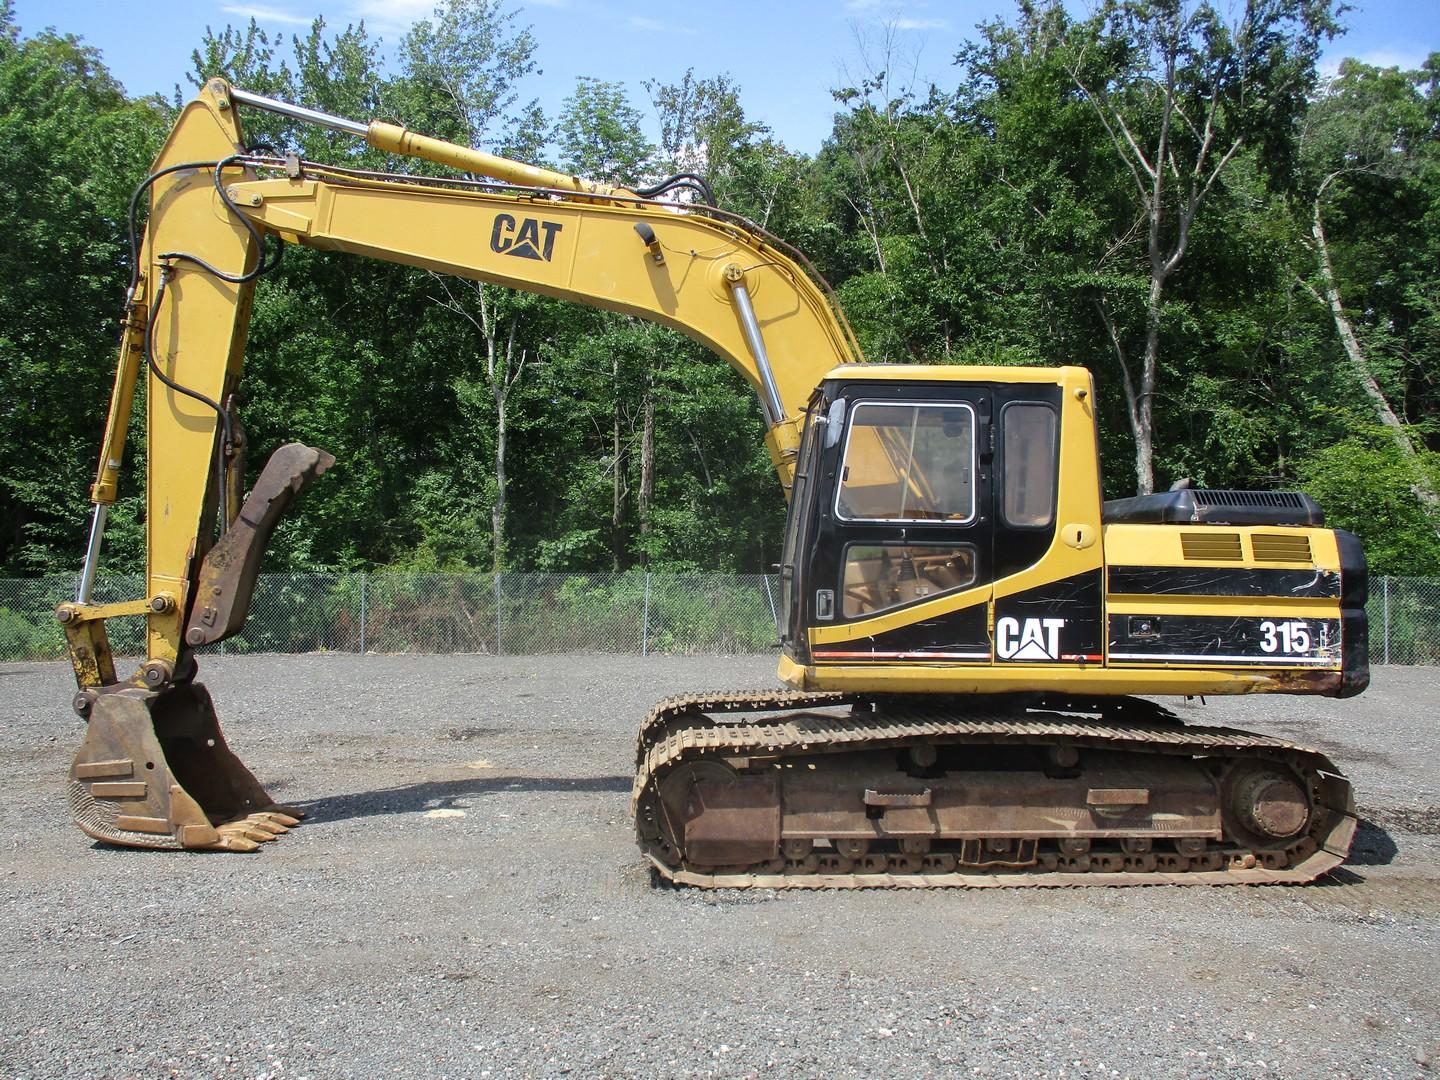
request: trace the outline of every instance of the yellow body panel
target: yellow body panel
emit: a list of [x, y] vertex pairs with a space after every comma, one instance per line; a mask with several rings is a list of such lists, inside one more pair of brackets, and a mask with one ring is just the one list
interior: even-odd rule
[[1261, 692], [1275, 688], [1263, 670], [1224, 671], [1183, 668], [1145, 669], [1104, 667], [1096, 664], [1046, 667], [1036, 665], [993, 667], [982, 664], [800, 665], [787, 657], [780, 661], [779, 676], [788, 686], [809, 690], [935, 694], [983, 694], [1029, 692], [1077, 692], [1082, 686], [1085, 693], [1123, 695], [1228, 695]]
[[970, 365], [874, 364], [840, 364], [823, 373], [825, 379], [897, 381], [980, 383], [1001, 382], [1006, 384], [1027, 385], [1059, 384], [1068, 388], [1089, 390], [1092, 381], [1088, 369], [1079, 366], [1047, 367], [1005, 367]]
[[[1212, 566], [1218, 569], [1261, 566], [1283, 568], [1313, 567], [1319, 569], [1339, 571], [1342, 566], [1334, 532], [1329, 529], [1275, 526], [1111, 524], [1104, 527], [1104, 542], [1108, 561], [1111, 565], [1180, 566]], [[1242, 559], [1225, 560], [1186, 558], [1182, 541], [1184, 536], [1200, 533], [1212, 537], [1232, 534], [1240, 538]], [[1307, 560], [1269, 559], [1261, 561], [1255, 555], [1256, 536], [1300, 538], [1307, 540], [1312, 557]]]

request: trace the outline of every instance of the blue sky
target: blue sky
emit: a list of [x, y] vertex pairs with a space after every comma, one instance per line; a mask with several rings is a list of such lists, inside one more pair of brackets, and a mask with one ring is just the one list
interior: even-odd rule
[[[530, 78], [524, 97], [537, 97], [552, 115], [581, 75], [625, 83], [636, 106], [649, 107], [642, 79], [677, 80], [689, 66], [700, 76], [729, 72], [743, 88], [742, 101], [751, 117], [768, 124], [791, 149], [814, 153], [829, 132], [834, 103], [829, 90], [852, 81], [846, 74], [864, 70], [866, 47], [875, 56], [885, 25], [893, 26], [900, 66], [921, 84], [933, 79], [946, 86], [955, 79], [951, 63], [958, 44], [970, 36], [976, 23], [1015, 10], [1010, 0], [729, 0], [716, 4], [641, 3], [636, 0], [530, 0], [512, 5], [535, 32], [542, 75]], [[372, 32], [393, 44], [410, 22], [429, 13], [434, 0], [184, 0], [162, 4], [136, 0], [16, 0], [17, 21], [26, 34], [47, 26], [78, 35], [102, 51], [108, 65], [130, 93], [171, 92], [190, 69], [189, 56], [207, 26], [244, 25], [253, 14], [265, 30], [303, 32], [318, 13], [334, 28], [363, 18]], [[1415, 66], [1440, 45], [1440, 4], [1432, 0], [1352, 0], [1348, 34], [1333, 45], [1325, 60], [1332, 68], [1344, 56], [1357, 56], [1372, 63]]]

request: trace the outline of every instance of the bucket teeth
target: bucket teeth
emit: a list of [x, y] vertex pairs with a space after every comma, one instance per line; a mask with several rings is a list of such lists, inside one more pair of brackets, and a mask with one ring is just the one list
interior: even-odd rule
[[251, 816], [265, 818], [279, 825], [289, 828], [296, 826], [305, 815], [302, 811], [292, 807], [276, 807]]
[[289, 831], [298, 821], [294, 816], [275, 810], [266, 810], [253, 813], [215, 826], [220, 838], [216, 846], [223, 849], [246, 852], [256, 850], [260, 844], [270, 842]]
[[237, 833], [223, 832], [214, 847], [221, 850], [240, 852], [253, 852], [259, 850], [260, 844]]
[[262, 828], [248, 818], [245, 818], [218, 826], [218, 830], [222, 837], [237, 836], [259, 843], [270, 842], [276, 839], [277, 834]]

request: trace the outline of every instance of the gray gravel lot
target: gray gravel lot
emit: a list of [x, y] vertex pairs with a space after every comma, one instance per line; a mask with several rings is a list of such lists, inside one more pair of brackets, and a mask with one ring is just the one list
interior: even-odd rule
[[1427, 1076], [1440, 1065], [1440, 670], [1381, 668], [1369, 693], [1351, 702], [1269, 698], [1180, 707], [1187, 718], [1274, 733], [1326, 749], [1355, 781], [1364, 825], [1349, 868], [1311, 887], [707, 893], [654, 887], [631, 838], [627, 812], [635, 724], [656, 698], [694, 690], [774, 684], [770, 658], [258, 656], [209, 659], [204, 671], [230, 742], [279, 799], [305, 807], [312, 820], [256, 855], [150, 853], [99, 848], [69, 824], [62, 779], [80, 732], [67, 707], [73, 688], [66, 664], [0, 665], [0, 748], [10, 776], [0, 808], [0, 1077], [472, 1077]]

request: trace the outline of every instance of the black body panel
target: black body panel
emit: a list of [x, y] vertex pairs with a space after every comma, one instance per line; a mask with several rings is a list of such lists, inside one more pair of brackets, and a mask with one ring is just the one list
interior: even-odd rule
[[1299, 492], [1265, 492], [1222, 489], [1185, 489], [1109, 501], [1103, 503], [1102, 518], [1105, 524], [1224, 524], [1242, 526], [1268, 525], [1321, 527], [1324, 523], [1324, 512], [1309, 496]]
[[990, 660], [991, 650], [987, 622], [987, 604], [982, 602], [966, 608], [865, 638], [817, 646], [811, 651], [815, 659], [851, 662], [858, 660], [890, 661], [909, 658], [985, 663]]
[[1113, 566], [1109, 568], [1109, 592], [1113, 594], [1235, 596], [1240, 597], [1294, 597], [1319, 598], [1340, 597], [1342, 587], [1342, 575], [1335, 571], [1182, 566]]
[[1340, 619], [1278, 619], [1249, 616], [1218, 615], [1214, 616], [1119, 614], [1109, 616], [1109, 659], [1118, 664], [1157, 662], [1168, 664], [1312, 666], [1325, 667], [1340, 661], [1342, 637]]

